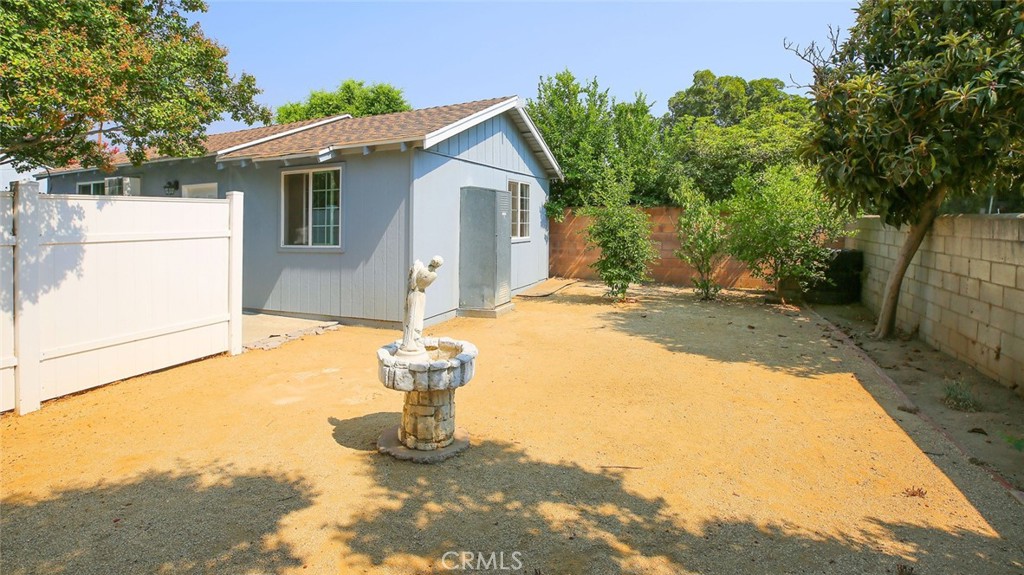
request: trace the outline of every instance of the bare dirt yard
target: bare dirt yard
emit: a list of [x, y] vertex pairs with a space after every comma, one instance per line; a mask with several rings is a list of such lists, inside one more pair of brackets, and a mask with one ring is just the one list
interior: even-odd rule
[[375, 453], [375, 439], [399, 420], [402, 397], [378, 384], [375, 348], [396, 338], [399, 332], [350, 326], [264, 351], [201, 361], [48, 403], [36, 414], [0, 417], [0, 572], [7, 574], [214, 573], [385, 573], [406, 575], [455, 572], [549, 574], [816, 574], [1024, 574], [1024, 506], [917, 415], [898, 410], [901, 399], [863, 356], [814, 316], [794, 308], [765, 305], [748, 293], [726, 292], [722, 302], [701, 304], [685, 289], [645, 287], [634, 304], [612, 305], [595, 284], [576, 284], [547, 298], [517, 298], [515, 312], [496, 320], [458, 318], [427, 331], [473, 341], [480, 349], [476, 378], [457, 392], [457, 423], [473, 435], [469, 451], [434, 467], [401, 462]]

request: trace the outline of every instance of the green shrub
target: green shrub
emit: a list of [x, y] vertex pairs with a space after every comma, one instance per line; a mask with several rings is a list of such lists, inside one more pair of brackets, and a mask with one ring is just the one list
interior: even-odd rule
[[970, 412], [980, 411], [981, 407], [980, 404], [974, 396], [970, 386], [962, 380], [958, 379], [948, 383], [945, 387], [943, 402], [946, 406], [957, 411]]
[[733, 183], [737, 194], [727, 203], [729, 234], [728, 251], [750, 269], [751, 274], [775, 286], [776, 294], [781, 295], [780, 285], [783, 280], [794, 280], [803, 288], [810, 282], [823, 279], [831, 254], [828, 245], [844, 235], [847, 218], [836, 210], [821, 194], [811, 173], [797, 166], [774, 166], [757, 176], [742, 175]]
[[678, 223], [678, 234], [681, 247], [674, 254], [694, 268], [698, 275], [691, 279], [701, 300], [713, 300], [721, 287], [714, 280], [713, 274], [716, 268], [725, 256], [725, 251], [727, 238], [725, 224], [718, 206], [710, 201], [702, 194], [694, 190], [688, 181], [684, 183], [675, 194], [675, 201], [683, 208]]
[[640, 209], [625, 205], [614, 205], [606, 207], [592, 207], [582, 210], [583, 215], [591, 216], [592, 220], [586, 231], [589, 245], [587, 249], [600, 248], [601, 254], [597, 261], [591, 266], [609, 289], [609, 295], [620, 299], [624, 298], [630, 284], [649, 281], [649, 266], [658, 256], [651, 239], [651, 222], [649, 216]]

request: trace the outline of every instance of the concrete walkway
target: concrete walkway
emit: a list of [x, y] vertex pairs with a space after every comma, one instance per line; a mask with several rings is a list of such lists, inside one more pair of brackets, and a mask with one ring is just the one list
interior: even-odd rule
[[302, 336], [317, 333], [336, 328], [338, 322], [327, 320], [314, 320], [282, 316], [246, 311], [243, 315], [243, 344], [246, 349], [271, 349], [277, 347], [283, 343]]

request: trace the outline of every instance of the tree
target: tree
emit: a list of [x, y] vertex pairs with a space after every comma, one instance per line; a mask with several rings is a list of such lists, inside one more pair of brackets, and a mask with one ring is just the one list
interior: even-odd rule
[[204, 35], [198, 24], [190, 24], [186, 12], [206, 11], [202, 0], [165, 0], [158, 2], [99, 0], [0, 0], [0, 137], [0, 161], [11, 161], [17, 169], [25, 170], [44, 165], [65, 166], [76, 162], [85, 167], [112, 169], [111, 158], [122, 147], [133, 163], [142, 163], [149, 148], [166, 155], [183, 156], [204, 154], [205, 127], [226, 113], [234, 120], [250, 123], [271, 121], [269, 110], [253, 101], [259, 91], [252, 76], [243, 73], [236, 79], [229, 74], [225, 49]]
[[828, 246], [845, 233], [846, 219], [843, 214], [824, 201], [811, 172], [795, 165], [773, 166], [758, 176], [743, 175], [735, 183], [737, 194], [728, 203], [729, 252], [748, 266], [751, 274], [775, 286], [776, 295], [782, 297], [783, 280], [795, 280], [803, 287], [810, 281], [822, 279], [832, 254]]
[[283, 123], [346, 114], [357, 117], [384, 114], [412, 110], [405, 98], [402, 90], [386, 83], [377, 83], [366, 86], [364, 82], [348, 78], [333, 92], [313, 90], [304, 102], [292, 102], [284, 104], [277, 109], [276, 122]]
[[[620, 299], [624, 299], [630, 284], [650, 281], [649, 265], [659, 257], [651, 238], [652, 223], [649, 216], [641, 209], [627, 204], [628, 188], [610, 181], [604, 185], [612, 190], [610, 201], [603, 205], [586, 207], [581, 212], [592, 219], [586, 230], [589, 250], [599, 248], [602, 252], [591, 266], [609, 289], [608, 295]], [[615, 174], [610, 169], [606, 171], [606, 178], [616, 178]]]
[[647, 102], [644, 93], [637, 93], [634, 102], [614, 102], [612, 106], [612, 123], [616, 145], [623, 163], [621, 171], [632, 182], [631, 203], [649, 206], [666, 204], [670, 202], [671, 191], [679, 184], [679, 170], [666, 149], [664, 136], [659, 122], [651, 113], [652, 103]]
[[675, 201], [682, 209], [678, 224], [678, 234], [681, 247], [674, 254], [693, 267], [697, 273], [697, 277], [690, 278], [703, 301], [714, 299], [721, 287], [714, 280], [714, 272], [725, 256], [728, 237], [720, 206], [709, 201], [705, 195], [694, 189], [691, 181], [685, 179], [675, 194]]
[[628, 179], [625, 175], [620, 151], [616, 146], [613, 120], [612, 101], [607, 90], [601, 90], [595, 77], [582, 86], [568, 69], [551, 77], [542, 77], [538, 85], [538, 97], [527, 102], [527, 110], [562, 168], [564, 179], [552, 182], [549, 199], [546, 206], [549, 217], [560, 221], [567, 207], [599, 206], [608, 204], [606, 196], [614, 193], [609, 186], [616, 186]]
[[1018, 146], [1024, 137], [1024, 3], [1016, 1], [968, 2], [901, 2], [894, 0], [865, 0], [857, 10], [857, 20], [843, 43], [833, 33], [830, 51], [814, 45], [796, 52], [813, 67], [814, 81], [811, 87], [815, 124], [804, 157], [814, 166], [832, 201], [854, 213], [860, 210], [879, 214], [885, 223], [895, 226], [909, 225], [909, 233], [889, 274], [874, 336], [887, 337], [894, 328], [899, 293], [906, 270], [947, 197], [981, 194], [1012, 185], [1007, 157], [1024, 153]]
[[806, 98], [785, 93], [783, 83], [776, 79], [759, 79], [748, 82], [741, 78], [728, 76], [716, 77], [712, 72], [706, 70], [695, 73], [693, 85], [670, 98], [669, 113], [662, 119], [666, 130], [666, 147], [684, 175], [713, 202], [726, 199], [733, 194], [732, 181], [744, 174], [756, 175], [772, 165], [791, 163], [797, 160], [800, 147], [810, 126], [810, 107]]

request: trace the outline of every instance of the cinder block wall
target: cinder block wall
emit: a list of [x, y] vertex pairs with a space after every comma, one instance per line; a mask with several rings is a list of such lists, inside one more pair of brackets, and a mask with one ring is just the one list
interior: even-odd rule
[[[571, 210], [567, 210], [563, 222], [549, 221], [549, 271], [551, 276], [567, 277], [585, 279], [597, 279], [597, 275], [590, 266], [599, 256], [599, 249], [587, 251], [586, 237], [584, 231], [590, 222], [590, 218], [574, 214]], [[652, 266], [651, 272], [655, 282], [686, 286], [692, 286], [691, 280], [696, 274], [693, 268], [674, 255], [680, 244], [677, 235], [678, 219], [682, 209], [676, 207], [655, 207], [645, 209], [653, 222], [652, 237], [660, 256]], [[716, 282], [725, 287], [769, 289], [762, 280], [752, 277], [745, 265], [730, 258], [724, 261], [716, 271]]]
[[[903, 281], [897, 316], [897, 328], [909, 332], [916, 331], [925, 342], [969, 364], [1024, 396], [1024, 214], [1006, 215], [960, 215], [939, 217], [912, 262]], [[846, 240], [846, 247], [862, 250], [865, 254], [865, 276], [862, 286], [862, 302], [874, 312], [879, 311], [888, 274], [907, 235], [907, 226], [901, 230], [882, 224], [878, 217], [865, 217], [856, 221], [857, 235]]]

